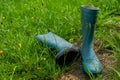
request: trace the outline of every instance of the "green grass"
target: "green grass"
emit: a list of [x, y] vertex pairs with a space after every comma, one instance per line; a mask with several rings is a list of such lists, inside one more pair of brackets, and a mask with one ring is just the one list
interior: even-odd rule
[[[50, 31], [62, 37], [68, 41], [72, 42], [70, 43], [75, 43], [74, 39], [80, 39], [81, 37], [81, 21], [80, 19], [81, 15], [80, 6], [83, 5], [92, 5], [96, 6], [100, 8], [99, 18], [98, 18], [95, 37], [95, 41], [101, 41], [101, 46], [98, 48], [103, 49], [107, 49], [107, 47], [110, 47], [115, 55], [118, 61], [118, 63], [113, 69], [114, 73], [115, 71], [115, 77], [114, 75], [113, 80], [119, 80], [120, 78], [120, 71], [119, 67], [120, 67], [119, 63], [120, 57], [120, 5], [120, 1], [118, 0], [58, 0], [60, 1], [54, 0], [19, 0], [21, 1], [15, 0], [0, 0], [0, 53], [0, 80], [26, 80], [30, 79], [39, 80], [54, 80], [58, 79], [59, 75], [63, 73], [66, 68], [67, 67], [60, 68], [56, 63], [55, 65], [55, 60], [54, 56], [57, 55], [55, 51], [52, 52], [47, 46], [43, 46], [37, 42], [36, 38], [36, 35], [46, 33]], [[97, 80], [98, 80], [104, 79], [105, 78], [99, 77], [98, 76]], [[111, 79], [111, 76], [109, 76], [110, 78]]]

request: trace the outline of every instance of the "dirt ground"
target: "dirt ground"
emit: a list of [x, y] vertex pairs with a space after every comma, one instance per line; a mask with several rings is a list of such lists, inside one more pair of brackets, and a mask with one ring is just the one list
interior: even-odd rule
[[[68, 70], [61, 76], [60, 80], [90, 80], [90, 78], [82, 71], [81, 58], [79, 58], [76, 62], [71, 65], [73, 66], [70, 66]], [[108, 67], [113, 67], [115, 64], [116, 60], [113, 54], [114, 53], [109, 52], [105, 51], [107, 52], [103, 51], [101, 51], [96, 49], [95, 51], [98, 57], [103, 65], [103, 69], [101, 75], [102, 73], [102, 77], [104, 80], [108, 80], [107, 77], [108, 76], [110, 76], [110, 74], [107, 74], [112, 70]]]

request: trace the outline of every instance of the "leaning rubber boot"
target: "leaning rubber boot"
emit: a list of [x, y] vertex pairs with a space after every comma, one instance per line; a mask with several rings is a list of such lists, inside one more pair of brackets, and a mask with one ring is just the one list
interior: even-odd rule
[[93, 49], [93, 41], [94, 35], [95, 25], [99, 9], [95, 7], [89, 6], [83, 6], [81, 7], [82, 11], [82, 29], [83, 43], [81, 49], [82, 61], [83, 69], [86, 73], [90, 73], [89, 72], [94, 74], [99, 73], [102, 71], [102, 65], [98, 58], [97, 57]]
[[39, 35], [36, 37], [38, 41], [43, 43], [47, 45], [52, 48], [56, 49], [58, 52], [58, 54], [54, 57], [56, 58], [56, 62], [61, 65], [65, 64], [69, 64], [70, 63], [79, 56], [79, 47], [68, 42], [62, 38], [56, 35], [51, 32], [47, 33], [49, 34], [45, 34]]

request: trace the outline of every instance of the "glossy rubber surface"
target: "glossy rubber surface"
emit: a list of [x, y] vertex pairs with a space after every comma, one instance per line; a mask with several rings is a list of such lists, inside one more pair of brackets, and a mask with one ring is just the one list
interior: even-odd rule
[[87, 6], [83, 6], [81, 7], [82, 13], [82, 30], [83, 42], [82, 46], [80, 50], [81, 51], [82, 59], [83, 70], [87, 73], [89, 72], [94, 73], [100, 73], [102, 70], [102, 65], [95, 53], [93, 49], [93, 42], [95, 27], [97, 17], [99, 9], [95, 7]]
[[46, 34], [37, 35], [39, 36], [36, 37], [38, 41], [43, 43], [44, 44], [48, 45], [48, 46], [57, 50], [58, 50], [58, 54], [55, 56], [56, 60], [57, 63], [61, 65], [67, 64], [67, 65], [71, 63], [77, 56], [78, 58], [80, 54], [79, 53], [79, 46], [74, 45], [68, 42], [62, 38], [55, 34], [51, 32], [50, 32]]

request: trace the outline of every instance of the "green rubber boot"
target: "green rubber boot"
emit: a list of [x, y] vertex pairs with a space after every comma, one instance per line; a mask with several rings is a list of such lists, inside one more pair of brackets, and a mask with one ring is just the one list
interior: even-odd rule
[[89, 72], [94, 74], [99, 73], [102, 71], [102, 65], [98, 58], [97, 57], [93, 49], [93, 42], [95, 27], [97, 17], [99, 9], [95, 7], [89, 6], [83, 6], [81, 7], [82, 11], [82, 29], [83, 43], [81, 49], [82, 61], [83, 69], [86, 73], [90, 73]]

